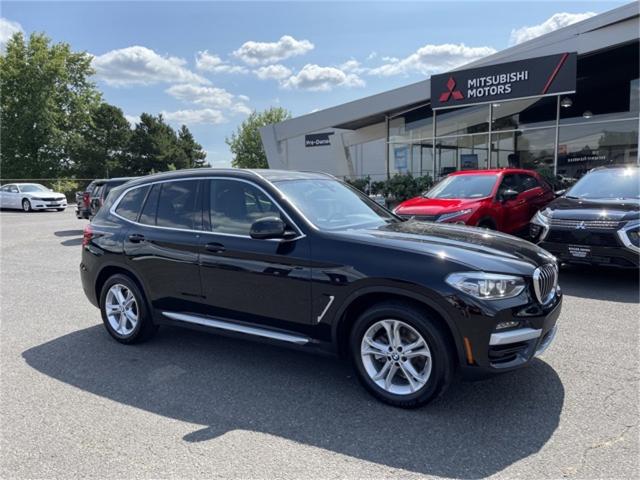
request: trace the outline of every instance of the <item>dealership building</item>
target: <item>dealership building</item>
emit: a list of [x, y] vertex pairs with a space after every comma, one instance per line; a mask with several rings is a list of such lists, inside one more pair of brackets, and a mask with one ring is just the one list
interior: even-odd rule
[[457, 69], [416, 83], [264, 127], [261, 134], [270, 168], [323, 171], [345, 178], [370, 177], [374, 180], [381, 180], [397, 173], [441, 177], [455, 170], [515, 166], [549, 171], [570, 181], [581, 176], [590, 169], [600, 165], [638, 163], [640, 86], [639, 75], [639, 3], [634, 2], [518, 45]]

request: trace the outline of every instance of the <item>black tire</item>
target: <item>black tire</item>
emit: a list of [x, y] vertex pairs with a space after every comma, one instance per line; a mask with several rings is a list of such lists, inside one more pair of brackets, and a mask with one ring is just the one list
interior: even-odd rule
[[57, 211], [61, 212], [65, 210], [65, 208], [60, 208], [56, 209]]
[[31, 212], [32, 210], [31, 204], [29, 200], [25, 198], [25, 199], [22, 200], [22, 210], [25, 212]]
[[[350, 352], [359, 381], [374, 397], [392, 406], [404, 408], [417, 408], [425, 405], [442, 395], [449, 385], [453, 377], [455, 367], [453, 348], [436, 322], [431, 319], [428, 313], [409, 304], [399, 301], [388, 301], [374, 305], [362, 314], [356, 321], [351, 331], [350, 340]], [[431, 372], [425, 384], [414, 392], [406, 394], [395, 394], [387, 391], [374, 382], [364, 366], [361, 354], [361, 346], [365, 333], [374, 323], [387, 319], [399, 320], [413, 328], [423, 337], [431, 353]]]
[[[104, 325], [110, 335], [119, 342], [125, 344], [130, 344], [139, 343], [148, 340], [157, 332], [158, 328], [153, 321], [147, 301], [145, 296], [136, 283], [128, 276], [121, 274], [116, 274], [107, 279], [102, 288], [100, 296], [100, 309]], [[131, 332], [125, 335], [121, 334], [114, 329], [108, 318], [106, 310], [106, 301], [107, 295], [112, 286], [118, 284], [124, 286], [133, 294], [137, 307], [137, 323]]]

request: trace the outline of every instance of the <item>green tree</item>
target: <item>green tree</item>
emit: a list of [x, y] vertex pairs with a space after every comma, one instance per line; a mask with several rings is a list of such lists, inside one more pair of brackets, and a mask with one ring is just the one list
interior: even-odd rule
[[0, 158], [3, 178], [55, 177], [67, 173], [71, 167], [71, 152], [76, 151], [82, 142], [82, 126], [90, 122], [91, 113], [100, 100], [100, 94], [88, 78], [94, 73], [91, 67], [91, 56], [85, 52], [75, 53], [67, 43], [52, 44], [44, 34], [32, 34], [26, 43], [22, 33], [17, 33], [7, 42], [5, 53], [0, 56]]
[[128, 154], [128, 149], [132, 132], [129, 124], [120, 108], [103, 102], [98, 105], [92, 112], [90, 120], [82, 127], [80, 144], [74, 153], [73, 160], [74, 173], [81, 178], [111, 177], [128, 174], [125, 167]]
[[129, 144], [129, 154], [124, 165], [125, 173], [131, 175], [145, 175], [152, 172], [160, 172], [175, 169], [187, 168], [189, 160], [186, 153], [178, 144], [178, 138], [175, 131], [165, 121], [162, 115], [154, 116], [150, 114], [144, 113], [140, 116], [140, 121], [133, 130]]
[[196, 142], [192, 134], [186, 125], [182, 125], [178, 133], [178, 146], [184, 153], [187, 159], [187, 168], [199, 168], [208, 166], [208, 163], [205, 161], [206, 157], [206, 153], [200, 144]]
[[262, 143], [259, 131], [260, 127], [275, 123], [291, 118], [291, 113], [285, 109], [278, 107], [274, 107], [259, 113], [254, 111], [237, 129], [238, 130], [225, 140], [230, 149], [233, 156], [232, 165], [238, 168], [268, 168], [267, 158]]

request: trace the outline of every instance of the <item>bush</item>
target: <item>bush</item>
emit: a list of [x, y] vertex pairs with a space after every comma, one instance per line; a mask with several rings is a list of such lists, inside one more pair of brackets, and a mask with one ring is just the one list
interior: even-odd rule
[[54, 191], [62, 193], [66, 196], [68, 201], [75, 201], [75, 194], [79, 189], [79, 183], [76, 181], [68, 179], [58, 179], [50, 183], [49, 187]]
[[384, 181], [380, 181], [372, 182], [369, 176], [363, 178], [353, 179], [347, 179], [346, 182], [365, 193], [374, 195], [381, 194], [389, 199], [399, 202], [418, 196], [429, 189], [434, 184], [431, 176], [427, 175], [419, 177], [415, 177], [410, 174], [397, 174], [392, 177]]

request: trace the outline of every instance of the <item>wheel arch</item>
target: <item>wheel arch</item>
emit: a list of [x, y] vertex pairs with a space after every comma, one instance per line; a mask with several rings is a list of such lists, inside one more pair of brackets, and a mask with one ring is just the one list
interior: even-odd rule
[[332, 340], [339, 356], [346, 357], [348, 353], [349, 343], [349, 334], [356, 319], [367, 309], [377, 303], [392, 300], [402, 301], [410, 304], [419, 309], [426, 309], [450, 342], [455, 351], [457, 363], [461, 362], [463, 358], [463, 347], [457, 328], [444, 308], [424, 294], [396, 287], [366, 287], [351, 294], [343, 303], [335, 315], [332, 330]]
[[121, 265], [113, 264], [107, 264], [101, 268], [96, 277], [94, 284], [95, 297], [99, 306], [100, 302], [101, 293], [104, 283], [112, 276], [118, 274], [124, 275], [130, 278], [140, 289], [145, 296], [145, 299], [149, 308], [149, 296], [145, 287], [139, 276], [129, 269]]

